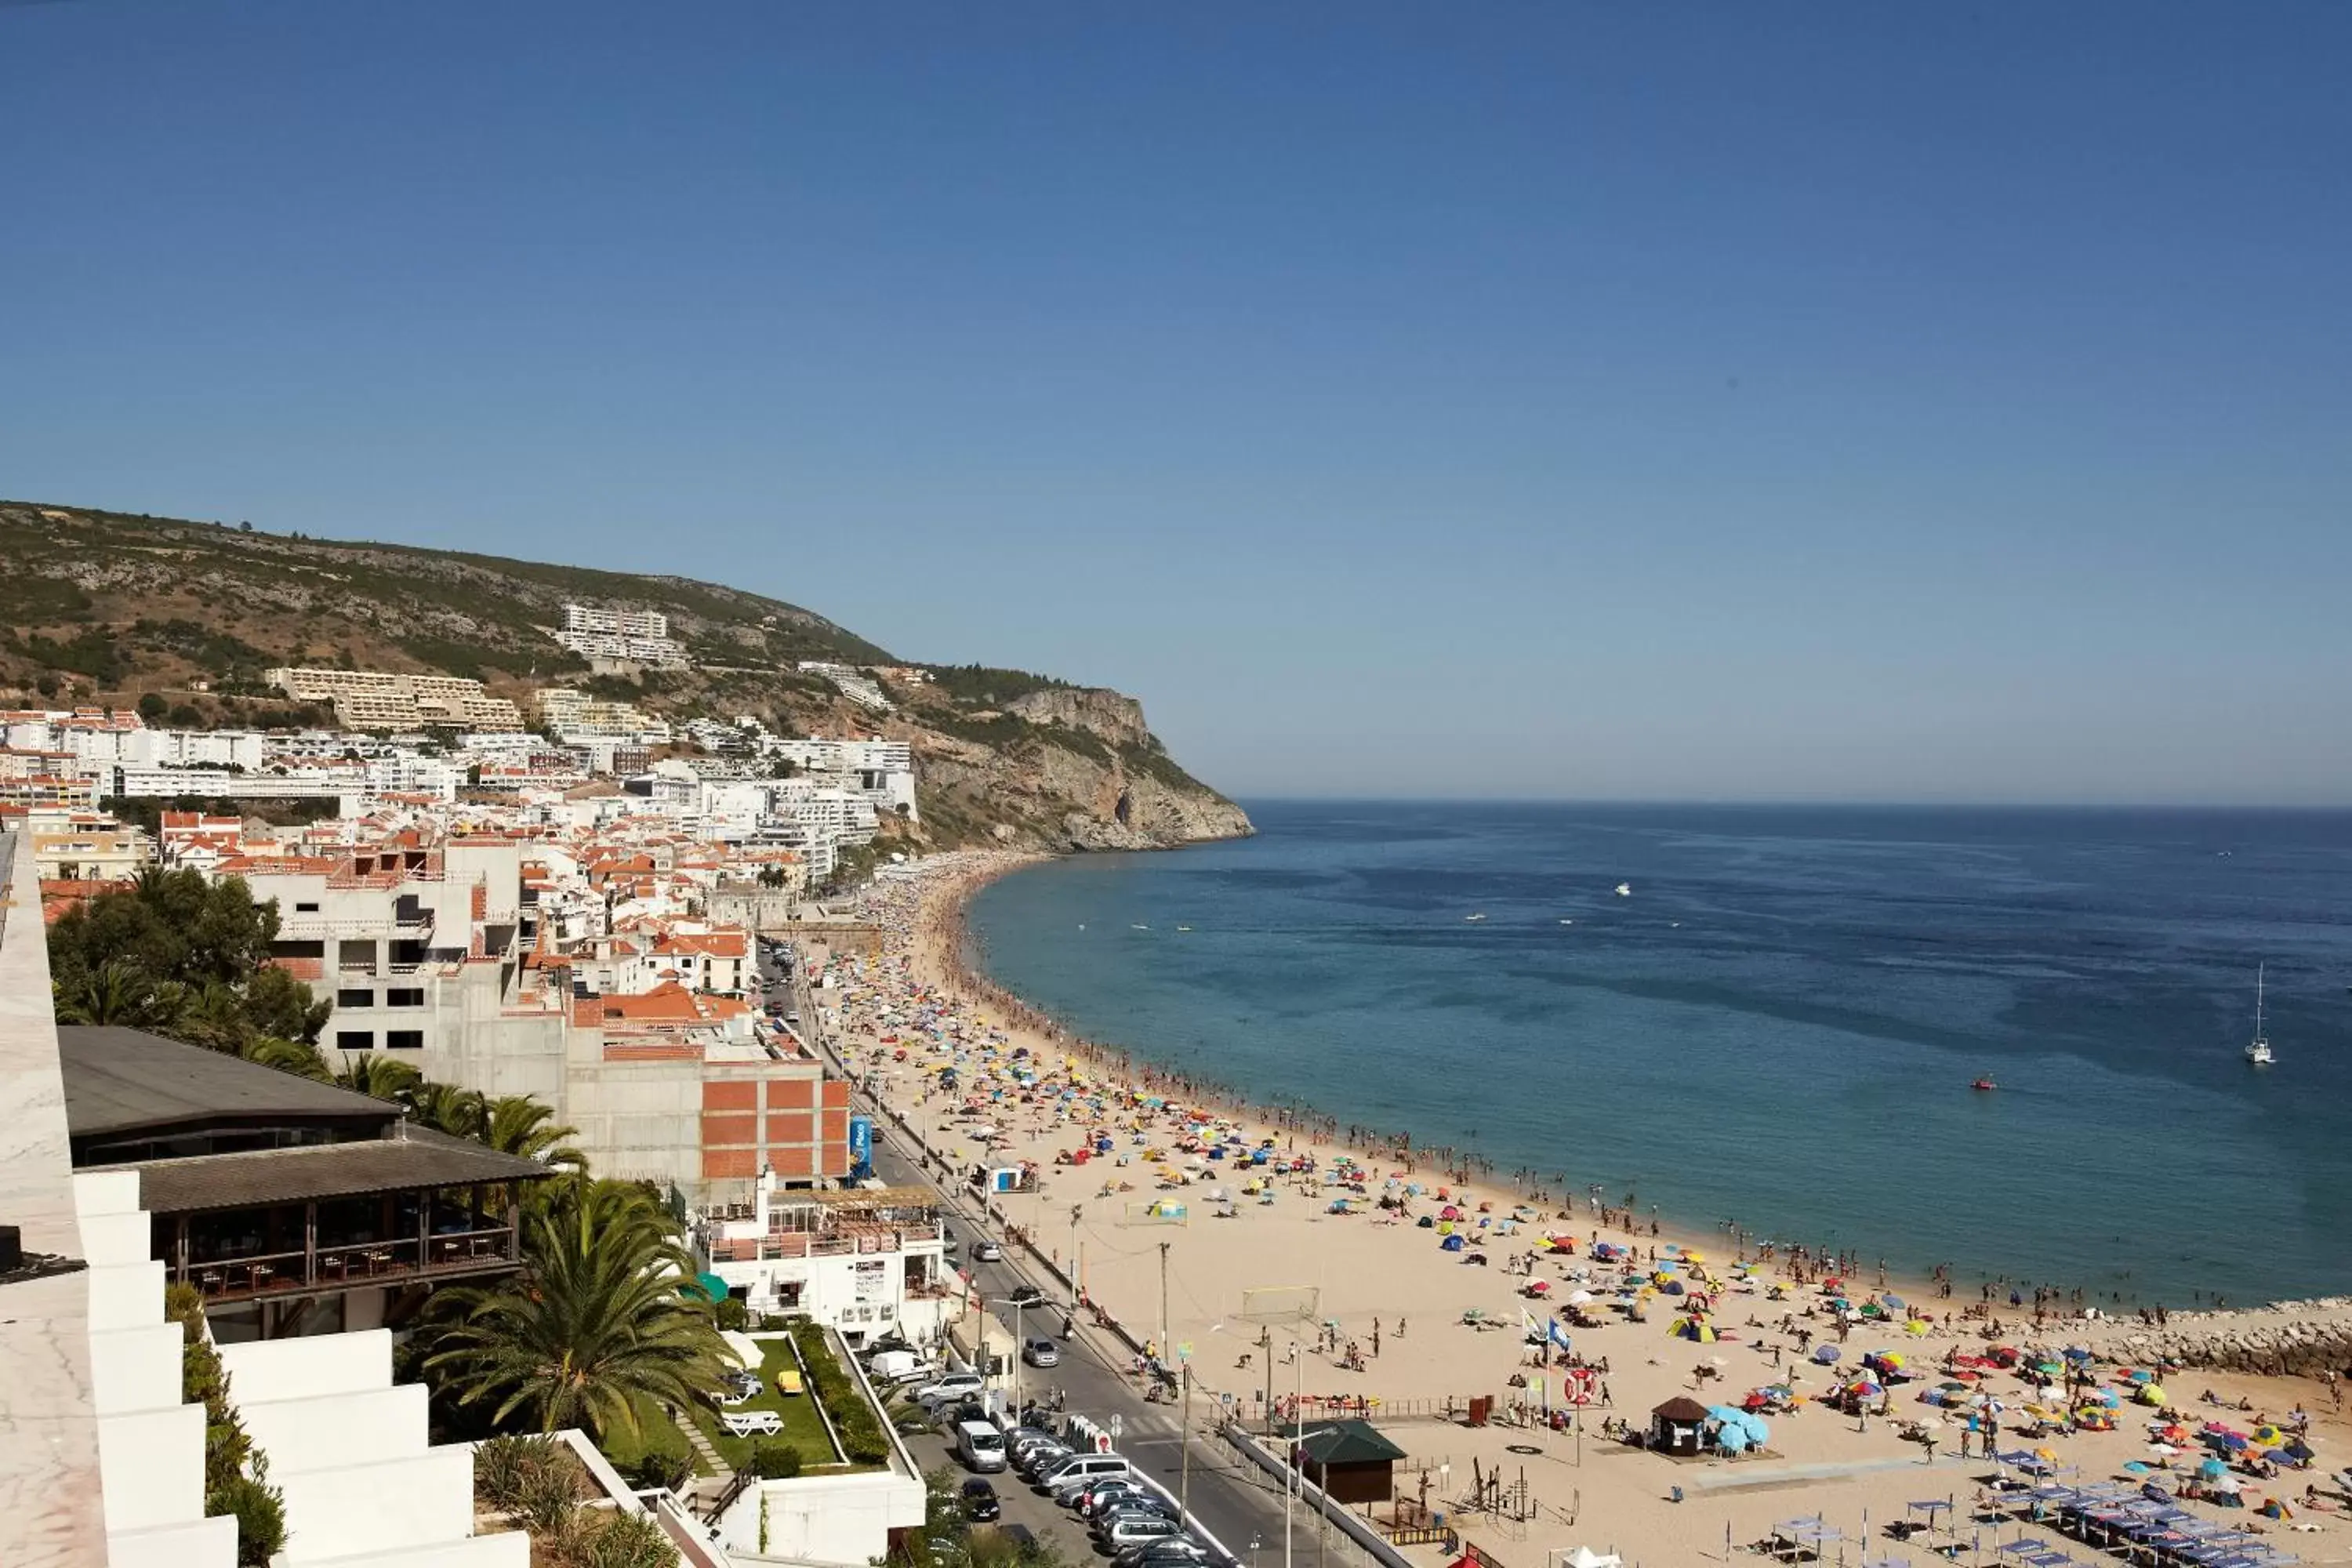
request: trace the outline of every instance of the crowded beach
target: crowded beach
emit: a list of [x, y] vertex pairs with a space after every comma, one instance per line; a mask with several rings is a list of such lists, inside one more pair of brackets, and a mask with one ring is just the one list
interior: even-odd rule
[[1028, 862], [1017, 855], [968, 853], [934, 858], [876, 885], [862, 912], [886, 933], [877, 953], [819, 953], [830, 1037], [877, 1103], [947, 1178], [982, 1193], [1002, 1227], [1069, 1280], [1074, 1325], [1130, 1362], [1139, 1384], [1187, 1382], [1195, 1405], [1252, 1424], [1361, 1417], [1403, 1451], [1382, 1528], [1437, 1516], [1507, 1563], [1590, 1541], [1645, 1563], [1721, 1561], [1753, 1551], [1792, 1562], [2189, 1563], [2213, 1568], [2352, 1562], [2347, 1428], [2338, 1380], [2202, 1371], [2137, 1357], [2153, 1314], [2109, 1317], [2055, 1290], [1892, 1278], [1877, 1264], [1740, 1234], [1695, 1235], [1528, 1171], [1501, 1182], [1468, 1156], [1288, 1110], [1267, 1110], [1080, 1039], [968, 970], [962, 908], [986, 880]]

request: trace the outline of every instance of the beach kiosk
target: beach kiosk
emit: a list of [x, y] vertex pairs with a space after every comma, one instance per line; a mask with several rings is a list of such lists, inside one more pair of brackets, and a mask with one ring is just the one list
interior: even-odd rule
[[[1279, 1425], [1276, 1430], [1295, 1440], [1289, 1445], [1293, 1464], [1324, 1490], [1332, 1501], [1344, 1505], [1386, 1502], [1393, 1498], [1393, 1466], [1406, 1455], [1365, 1420], [1345, 1419], [1330, 1422]], [[1303, 1439], [1295, 1436], [1303, 1430]]]
[[1675, 1457], [1697, 1457], [1703, 1450], [1702, 1431], [1710, 1415], [1706, 1407], [1688, 1396], [1677, 1395], [1653, 1408], [1646, 1446], [1654, 1451]]

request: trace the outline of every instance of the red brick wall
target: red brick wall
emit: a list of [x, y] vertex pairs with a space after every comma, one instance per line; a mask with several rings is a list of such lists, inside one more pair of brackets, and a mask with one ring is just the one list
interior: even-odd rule
[[709, 1079], [702, 1083], [702, 1171], [706, 1180], [742, 1180], [755, 1177], [764, 1163], [784, 1181], [845, 1176], [850, 1166], [847, 1148], [848, 1084], [772, 1070], [772, 1075]]

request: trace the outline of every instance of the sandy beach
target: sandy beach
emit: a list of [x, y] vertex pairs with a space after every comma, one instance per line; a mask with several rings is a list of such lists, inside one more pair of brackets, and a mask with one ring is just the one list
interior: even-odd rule
[[[1760, 1248], [1745, 1236], [1686, 1232], [1479, 1167], [1457, 1152], [1429, 1150], [1237, 1103], [1066, 1033], [962, 967], [962, 908], [984, 881], [1029, 862], [1017, 855], [940, 856], [868, 895], [867, 912], [890, 932], [877, 957], [828, 956], [826, 1005], [843, 1053], [884, 1104], [958, 1169], [1029, 1169], [1029, 1184], [998, 1200], [1004, 1218], [1152, 1353], [1190, 1366], [1198, 1410], [1213, 1399], [1244, 1418], [1365, 1413], [1408, 1457], [1397, 1466], [1398, 1494], [1444, 1510], [1472, 1542], [1514, 1568], [1581, 1543], [1648, 1564], [1720, 1560], [1795, 1519], [1816, 1516], [1846, 1538], [1822, 1555], [1853, 1563], [1880, 1552], [1923, 1563], [1939, 1542], [1965, 1562], [2023, 1535], [2087, 1554], [2047, 1528], [1967, 1522], [1989, 1477], [1979, 1397], [1999, 1402], [1999, 1453], [2039, 1453], [2066, 1483], [2179, 1489], [2208, 1454], [2195, 1438], [2209, 1420], [2246, 1432], [2304, 1414], [2311, 1468], [2223, 1476], [2248, 1508], [2184, 1500], [2190, 1515], [2247, 1529], [2308, 1563], [2352, 1563], [2352, 1524], [2305, 1489], [2352, 1458], [2352, 1429], [2332, 1389], [2316, 1379], [2179, 1372], [2155, 1405], [2136, 1401], [2135, 1320], [2083, 1319], [2065, 1300], [1983, 1302], [1976, 1287], [1882, 1277], [1874, 1261]], [[1756, 1412], [1763, 1441], [1738, 1457], [1669, 1458], [1604, 1436], [1603, 1424], [1649, 1427], [1653, 1407], [1677, 1397]], [[1951, 1500], [1958, 1531], [1898, 1547], [1882, 1533], [1915, 1502]], [[2038, 1386], [2037, 1363], [2084, 1380], [2074, 1388]], [[2170, 1456], [2151, 1449], [2159, 1427], [2183, 1428]], [[1473, 1399], [1493, 1400], [1489, 1425], [1465, 1424]], [[2271, 1498], [2291, 1517], [2259, 1516]], [[1472, 1476], [1502, 1480], [1481, 1496]]]

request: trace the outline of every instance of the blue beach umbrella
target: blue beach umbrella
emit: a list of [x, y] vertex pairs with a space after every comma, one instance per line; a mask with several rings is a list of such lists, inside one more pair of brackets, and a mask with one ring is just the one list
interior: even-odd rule
[[1811, 1358], [1816, 1364], [1826, 1365], [1833, 1364], [1839, 1360], [1840, 1351], [1835, 1345], [1822, 1344], [1815, 1348]]

